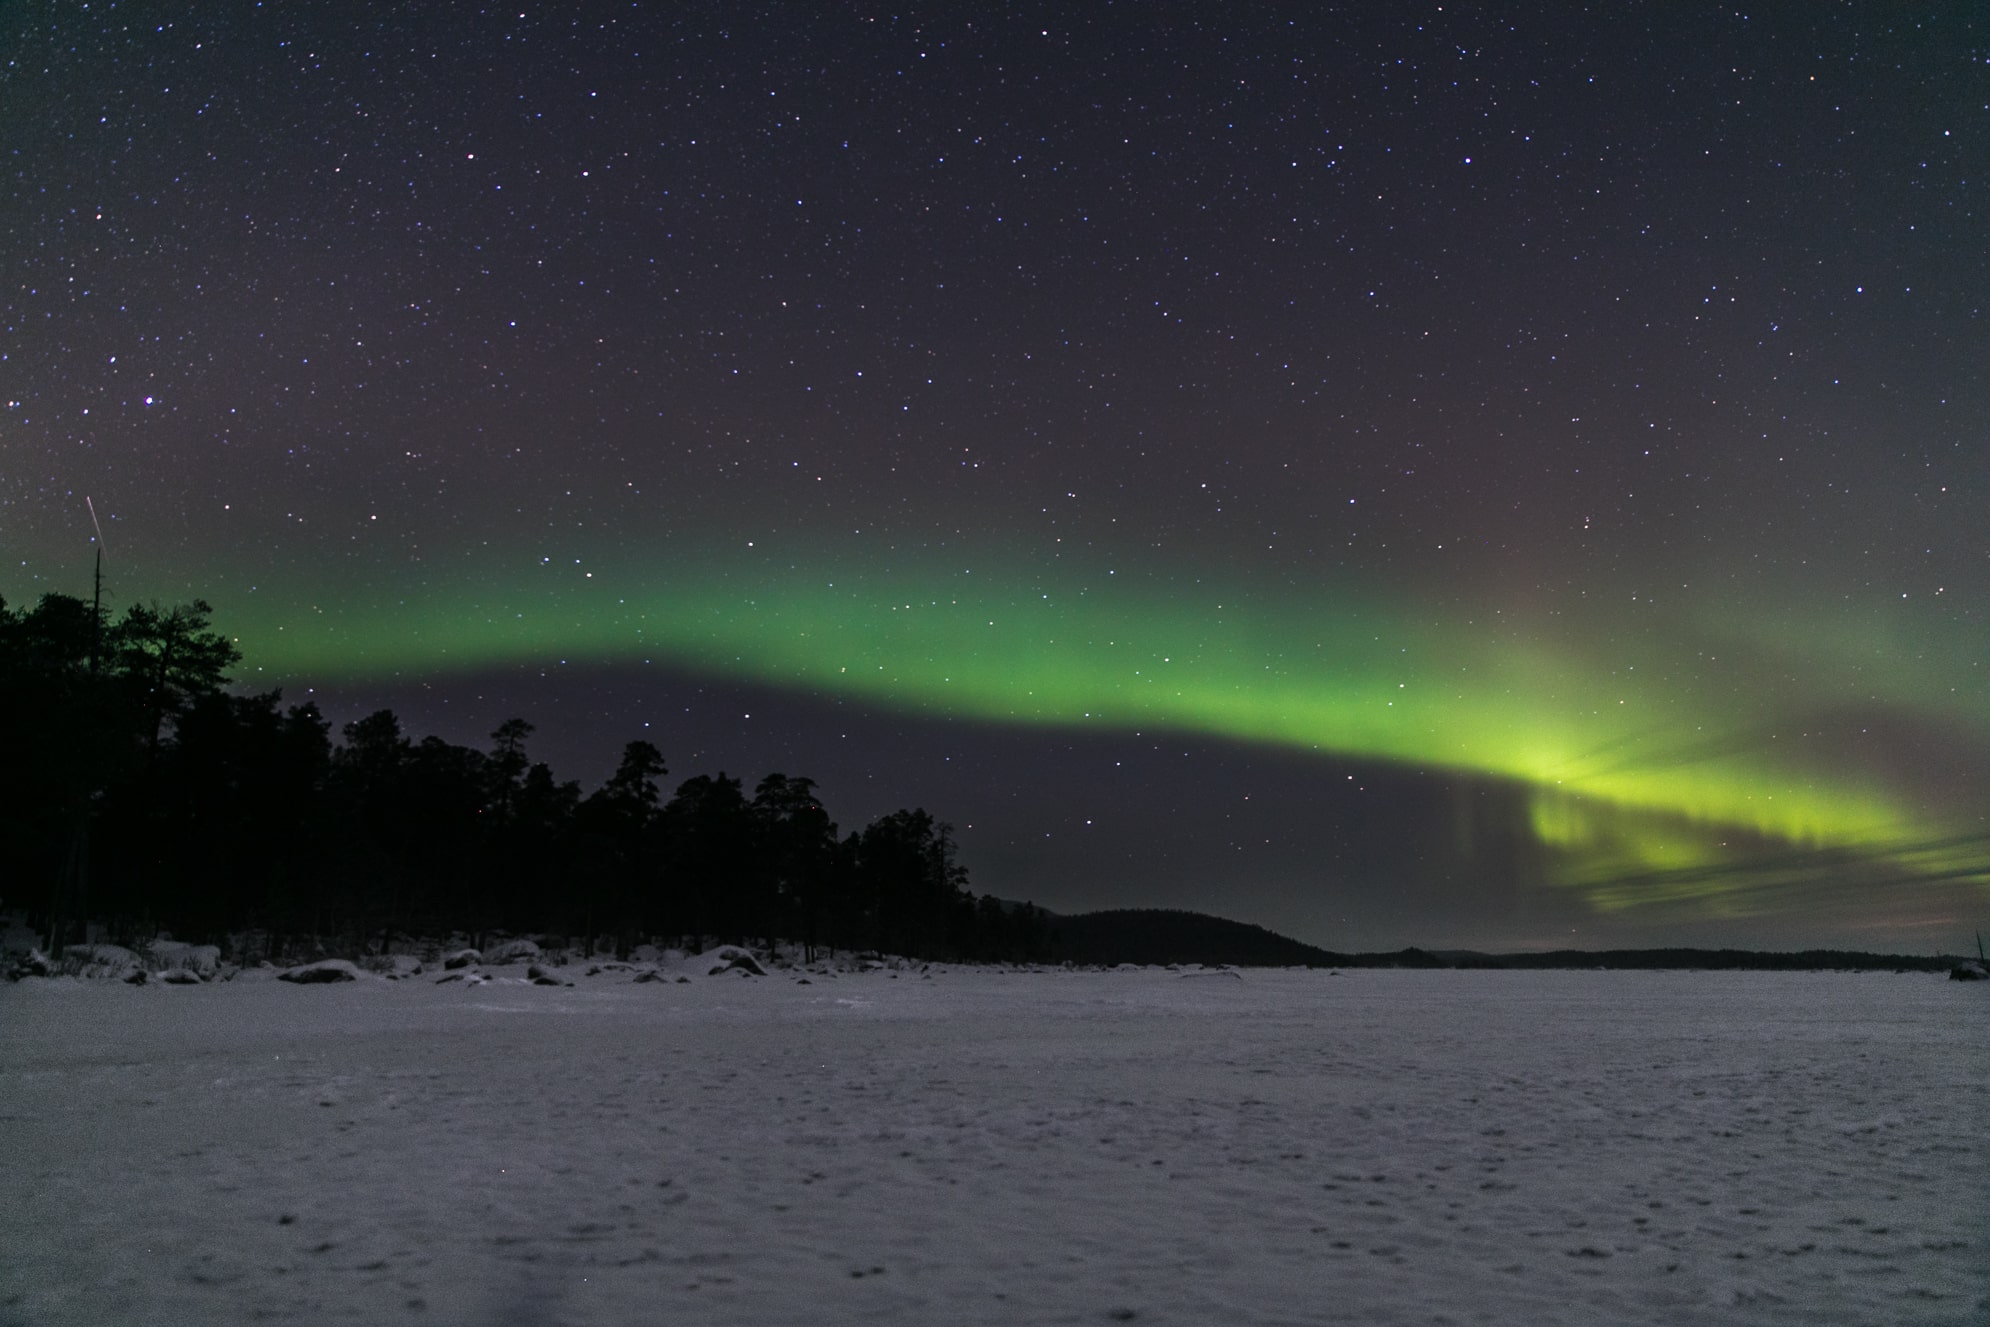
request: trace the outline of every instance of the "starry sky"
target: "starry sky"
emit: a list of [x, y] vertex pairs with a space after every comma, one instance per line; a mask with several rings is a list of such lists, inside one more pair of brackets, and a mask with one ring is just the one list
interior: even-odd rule
[[535, 722], [531, 754], [593, 787], [636, 736], [660, 746], [674, 773], [811, 774], [843, 827], [916, 803], [954, 822], [973, 888], [1060, 909], [1200, 907], [1336, 948], [1694, 944], [1958, 951], [1990, 916], [1990, 217], [1990, 17], [1973, 3], [1714, 6], [597, 4], [92, 4], [0, 9], [0, 595], [87, 594], [99, 516], [112, 603], [205, 597], [245, 655], [238, 679], [346, 720], [391, 705], [413, 731], [479, 745], [508, 716]]

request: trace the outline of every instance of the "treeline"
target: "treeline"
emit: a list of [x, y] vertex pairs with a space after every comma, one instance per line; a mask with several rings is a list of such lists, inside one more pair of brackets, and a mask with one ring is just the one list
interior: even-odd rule
[[453, 930], [560, 933], [585, 943], [773, 941], [961, 960], [1033, 960], [1049, 957], [1045, 913], [970, 893], [948, 826], [921, 809], [900, 810], [842, 836], [806, 778], [770, 773], [751, 788], [723, 773], [690, 777], [664, 797], [665, 759], [648, 741], [629, 742], [611, 779], [587, 794], [528, 754], [533, 725], [517, 718], [500, 725], [484, 750], [409, 735], [389, 710], [344, 725], [339, 742], [314, 704], [283, 706], [279, 693], [231, 694], [226, 687], [240, 653], [210, 626], [210, 605], [132, 606], [115, 620], [88, 601], [50, 593], [29, 609], [0, 608], [0, 890], [58, 944], [82, 939], [87, 919], [116, 935], [211, 937], [254, 927], [280, 935], [442, 934]]

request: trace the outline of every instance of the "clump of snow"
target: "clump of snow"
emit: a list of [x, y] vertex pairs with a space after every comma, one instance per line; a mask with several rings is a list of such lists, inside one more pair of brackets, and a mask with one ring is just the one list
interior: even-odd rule
[[1954, 967], [1949, 974], [1950, 980], [1963, 981], [1976, 981], [1990, 979], [1990, 970], [1983, 962], [1975, 960], [1965, 960]]
[[360, 969], [351, 961], [340, 959], [327, 959], [286, 970], [277, 975], [283, 981], [301, 984], [316, 984], [355, 981], [362, 975]]
[[157, 972], [158, 981], [170, 985], [203, 985], [206, 979], [195, 969], [188, 967], [168, 967]]

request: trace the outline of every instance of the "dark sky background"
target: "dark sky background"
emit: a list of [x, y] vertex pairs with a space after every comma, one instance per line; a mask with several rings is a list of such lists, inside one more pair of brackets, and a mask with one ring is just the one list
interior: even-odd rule
[[1697, 943], [1956, 950], [1990, 917], [1990, 334], [1990, 18], [1978, 5], [1072, 5], [19, 4], [0, 12], [0, 595], [87, 594], [97, 510], [113, 603], [205, 597], [245, 655], [238, 679], [347, 720], [392, 705], [412, 730], [477, 745], [513, 714], [537, 723], [531, 753], [592, 788], [634, 736], [657, 743], [674, 773], [811, 774], [843, 827], [916, 803], [955, 823], [974, 888], [1063, 910], [1140, 905], [1201, 907], [1337, 948]]

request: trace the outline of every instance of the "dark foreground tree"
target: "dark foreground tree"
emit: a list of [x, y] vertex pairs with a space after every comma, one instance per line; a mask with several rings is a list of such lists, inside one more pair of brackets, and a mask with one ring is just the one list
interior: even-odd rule
[[770, 937], [774, 928], [803, 943], [805, 959], [812, 959], [825, 934], [836, 868], [836, 826], [816, 797], [814, 780], [775, 773], [765, 776], [757, 786], [751, 808], [759, 846], [759, 875], [765, 894]]

